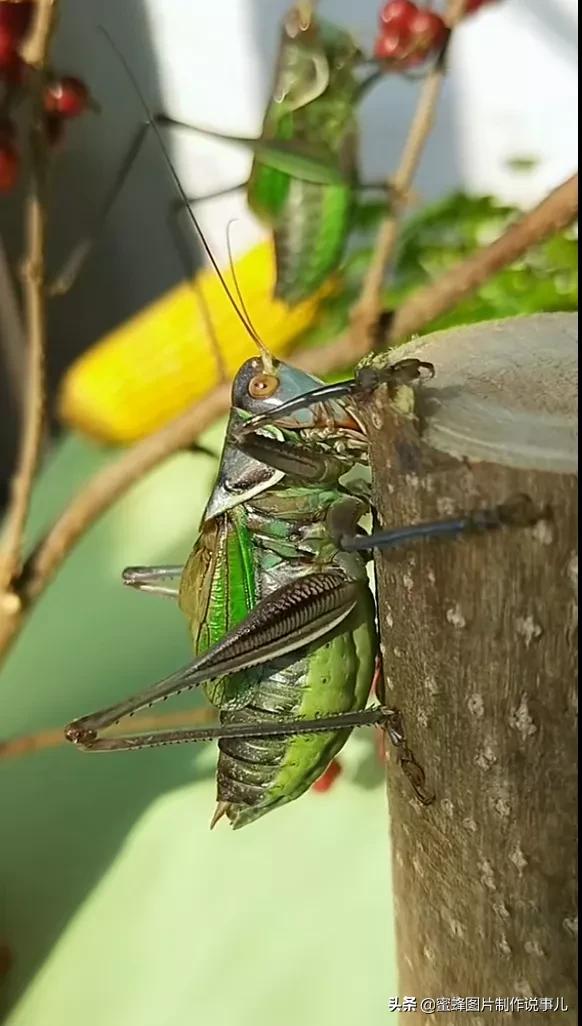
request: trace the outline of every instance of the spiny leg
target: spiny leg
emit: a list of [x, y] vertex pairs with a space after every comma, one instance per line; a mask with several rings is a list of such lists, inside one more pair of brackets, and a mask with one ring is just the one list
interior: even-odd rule
[[201, 728], [172, 730], [124, 737], [99, 738], [94, 730], [76, 728], [74, 724], [67, 728], [66, 737], [85, 751], [106, 751], [135, 750], [167, 744], [200, 742], [226, 739], [283, 738], [308, 734], [323, 733], [361, 726], [378, 725], [388, 722], [394, 711], [378, 706], [313, 719], [301, 719], [289, 720], [275, 719], [242, 724], [227, 724]]
[[431, 804], [434, 800], [435, 795], [427, 790], [425, 784], [425, 772], [415, 758], [407, 743], [403, 726], [402, 716], [399, 710], [391, 710], [385, 706], [385, 691], [382, 658], [379, 652], [376, 657], [375, 670], [370, 692], [386, 711], [386, 719], [382, 725], [383, 731], [380, 737], [379, 755], [383, 764], [386, 757], [385, 739], [386, 734], [395, 748], [398, 762], [406, 776], [418, 800], [425, 805]]
[[[528, 495], [517, 494], [503, 503], [440, 520], [408, 525], [371, 534], [353, 534], [355, 524], [362, 511], [356, 517], [358, 499], [347, 497], [331, 507], [328, 516], [328, 526], [331, 536], [344, 552], [369, 552], [375, 549], [387, 549], [422, 538], [449, 537], [472, 533], [478, 533], [506, 526], [524, 527], [533, 525], [549, 516], [549, 509], [537, 507]], [[271, 413], [256, 416], [245, 422], [235, 433], [235, 441], [241, 449], [268, 465], [306, 481], [320, 482], [332, 477], [338, 461], [331, 457], [303, 447], [288, 447], [277, 440], [267, 438], [251, 430], [272, 422]], [[338, 394], [334, 389], [342, 388], [345, 395], [352, 383], [347, 382], [336, 385], [324, 386], [285, 404], [275, 412], [280, 416]], [[401, 361], [405, 364], [419, 361]], [[415, 374], [420, 368], [412, 368]]]
[[112, 706], [76, 720], [66, 728], [66, 737], [78, 743], [87, 737], [95, 738], [98, 731], [143, 708], [211, 680], [249, 669], [284, 655], [292, 653], [329, 633], [352, 612], [360, 596], [359, 583], [349, 579], [340, 569], [333, 568], [314, 574], [308, 574], [283, 586], [264, 599], [234, 628], [217, 643], [180, 670], [143, 691]]
[[150, 126], [149, 122], [140, 125], [134, 134], [102, 203], [99, 207], [87, 236], [76, 245], [60, 270], [46, 288], [48, 296], [58, 296], [66, 294], [73, 286], [80, 274], [88, 258], [98, 241], [105, 227], [114, 204], [120, 194], [131, 171], [141, 151]]
[[433, 803], [435, 795], [426, 789], [426, 780], [424, 770], [416, 760], [406, 741], [401, 714], [398, 710], [386, 710], [384, 725], [387, 734], [396, 750], [398, 762], [409, 782], [418, 800], [425, 806]]
[[179, 590], [178, 586], [165, 585], [160, 582], [179, 579], [183, 570], [183, 565], [167, 565], [163, 566], [138, 566], [125, 568], [122, 574], [122, 582], [128, 586], [147, 593], [178, 599]]
[[408, 779], [419, 801], [428, 806], [435, 798], [425, 790], [425, 775], [406, 744], [400, 712], [381, 706], [375, 706], [364, 709], [311, 719], [280, 720], [276, 719], [243, 724], [227, 724], [191, 729], [184, 728], [130, 736], [100, 738], [96, 732], [86, 728], [80, 729], [73, 724], [64, 732], [67, 739], [85, 751], [98, 752], [128, 751], [171, 744], [203, 742], [225, 739], [274, 739], [329, 732], [375, 725], [385, 729], [397, 750], [399, 763]]
[[158, 115], [155, 120], [157, 125], [183, 129], [210, 138], [239, 145], [249, 150], [262, 163], [274, 169], [279, 170], [293, 177], [317, 184], [340, 185], [347, 184], [346, 173], [339, 167], [334, 152], [323, 142], [312, 143], [303, 139], [287, 139], [240, 136], [226, 133], [170, 118], [165, 115]]
[[345, 464], [333, 455], [297, 444], [289, 445], [277, 439], [254, 433], [245, 436], [239, 447], [245, 454], [262, 463], [291, 477], [306, 483], [320, 484], [337, 480], [346, 470]]
[[[140, 154], [153, 123], [147, 121], [139, 126], [129, 144], [111, 184], [93, 219], [93, 223], [85, 238], [78, 243], [48, 287], [46, 292], [51, 296], [60, 296], [66, 294], [74, 285], [107, 224], [110, 213], [128, 178], [130, 173]], [[217, 198], [244, 188], [246, 183], [239, 184], [189, 199], [188, 204]], [[158, 114], [153, 119], [157, 125], [172, 127], [189, 127], [174, 121], [163, 114]]]
[[534, 526], [540, 520], [548, 518], [550, 510], [536, 506], [529, 496], [518, 494], [510, 498], [504, 503], [476, 510], [469, 513], [430, 522], [425, 522], [377, 532], [370, 535], [361, 535], [350, 537], [341, 534], [339, 530], [336, 536], [337, 544], [345, 551], [362, 551], [392, 548], [407, 542], [423, 538], [452, 537], [463, 534], [478, 533], [507, 526], [520, 527]]

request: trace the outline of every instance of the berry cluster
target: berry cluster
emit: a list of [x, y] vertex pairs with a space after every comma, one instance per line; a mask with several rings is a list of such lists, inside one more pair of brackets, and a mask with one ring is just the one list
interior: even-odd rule
[[[386, 62], [402, 70], [414, 67], [423, 63], [431, 56], [438, 54], [446, 42], [449, 30], [444, 20], [438, 13], [427, 7], [418, 5], [410, 0], [389, 0], [381, 10], [379, 23], [380, 31], [375, 44], [375, 57], [382, 62]], [[466, 0], [464, 13], [469, 14], [492, 2], [492, 0]]]
[[429, 56], [440, 51], [447, 39], [448, 29], [441, 16], [426, 7], [419, 7], [410, 0], [388, 0], [380, 12], [380, 32], [375, 45], [375, 55], [379, 60], [394, 63], [401, 69], [411, 68], [423, 63]]
[[[15, 124], [10, 115], [11, 106], [20, 100], [29, 68], [19, 51], [32, 25], [36, 0], [0, 0], [0, 88], [4, 90], [0, 97], [0, 193], [10, 191], [17, 181], [21, 164]], [[58, 76], [50, 74], [45, 77], [43, 90], [44, 125], [48, 144], [53, 145], [61, 140], [66, 119], [76, 118], [94, 105], [86, 85], [79, 79], [72, 76]]]

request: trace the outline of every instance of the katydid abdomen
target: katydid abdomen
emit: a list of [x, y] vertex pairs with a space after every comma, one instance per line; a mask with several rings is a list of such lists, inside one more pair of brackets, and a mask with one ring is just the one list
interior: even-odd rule
[[[294, 580], [335, 563], [325, 524], [326, 511], [340, 497], [337, 491], [323, 488], [314, 502], [314, 490], [288, 487], [276, 488], [207, 522], [183, 572], [181, 606], [190, 623], [196, 655], [207, 649], [215, 633], [231, 628], [246, 615], [252, 602], [259, 602]], [[374, 674], [377, 646], [374, 605], [363, 561], [358, 555], [337, 554], [337, 567], [357, 585], [358, 599], [349, 617], [336, 628], [301, 651], [280, 656], [264, 664], [206, 685], [206, 694], [220, 711], [220, 723], [232, 725], [286, 719], [314, 719], [365, 708]], [[288, 738], [220, 739], [217, 778], [218, 815], [225, 814], [235, 828], [245, 825], [305, 792], [344, 745], [350, 730], [286, 737]], [[205, 565], [204, 581], [200, 580], [201, 552], [207, 551], [209, 533], [213, 537], [212, 566]], [[218, 555], [229, 551], [231, 571]], [[251, 583], [240, 570], [255, 568]]]
[[[220, 718], [223, 723], [263, 722], [270, 717], [312, 719], [365, 708], [374, 673], [375, 651], [370, 643], [373, 612], [370, 616], [371, 595], [363, 588], [361, 606], [332, 638], [308, 648], [304, 658], [285, 666], [265, 668], [259, 685], [249, 706], [230, 712], [221, 712]], [[345, 743], [351, 731], [343, 730], [329, 733], [302, 735], [281, 740], [266, 739], [249, 741], [224, 739], [219, 742], [218, 781], [218, 802], [228, 802], [227, 816], [235, 828], [251, 822], [280, 805], [293, 800], [305, 792], [323, 772]]]
[[275, 295], [291, 304], [298, 303], [318, 290], [337, 269], [342, 259], [350, 229], [354, 198], [353, 190], [349, 187], [320, 185], [295, 179], [290, 182], [284, 210], [273, 230], [277, 268]]

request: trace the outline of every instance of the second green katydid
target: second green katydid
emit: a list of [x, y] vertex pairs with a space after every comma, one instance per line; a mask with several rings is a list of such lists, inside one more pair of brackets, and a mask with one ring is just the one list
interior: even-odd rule
[[[367, 87], [381, 76], [376, 67], [364, 80], [356, 75], [357, 68], [368, 63], [349, 32], [330, 22], [321, 20], [299, 3], [285, 17], [272, 92], [259, 140], [229, 136], [161, 116], [157, 123], [191, 129], [210, 136], [236, 142], [253, 150], [254, 159], [246, 190], [249, 207], [273, 233], [277, 268], [275, 295], [292, 305], [313, 294], [339, 266], [353, 222], [358, 187], [358, 129], [356, 108]], [[238, 185], [214, 195], [237, 190]]]

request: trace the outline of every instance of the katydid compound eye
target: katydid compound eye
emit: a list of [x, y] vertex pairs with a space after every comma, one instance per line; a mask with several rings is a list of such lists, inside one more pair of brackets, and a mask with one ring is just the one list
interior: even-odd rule
[[274, 375], [262, 373], [256, 375], [250, 380], [248, 388], [249, 395], [255, 399], [266, 399], [271, 397], [279, 387], [279, 379]]

